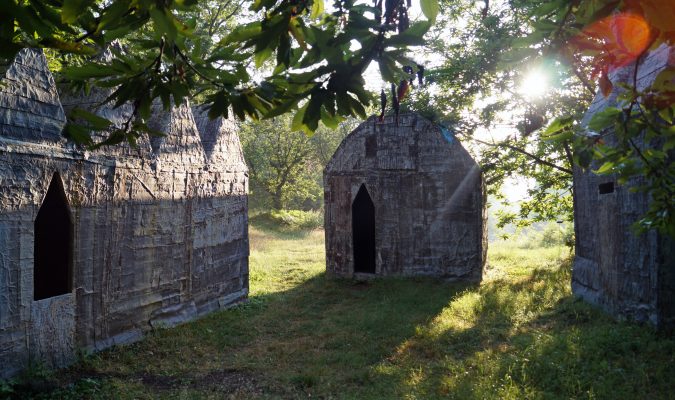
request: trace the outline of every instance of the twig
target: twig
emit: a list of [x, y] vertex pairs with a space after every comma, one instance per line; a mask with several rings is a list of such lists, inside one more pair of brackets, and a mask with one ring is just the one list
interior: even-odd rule
[[203, 79], [204, 79], [215, 86], [219, 87], [220, 88], [226, 88], [224, 85], [217, 81], [216, 81], [209, 77], [205, 75], [195, 68], [188, 59], [180, 50], [178, 46], [174, 46], [174, 48], [177, 53], [183, 60], [190, 69]]
[[522, 149], [505, 142], [496, 143], [492, 143], [486, 142], [472, 137], [469, 139], [488, 146], [495, 147], [505, 147], [529, 157], [534, 160], [543, 165], [545, 165], [567, 174], [572, 175], [573, 171], [567, 168], [559, 166], [553, 163], [543, 159]]

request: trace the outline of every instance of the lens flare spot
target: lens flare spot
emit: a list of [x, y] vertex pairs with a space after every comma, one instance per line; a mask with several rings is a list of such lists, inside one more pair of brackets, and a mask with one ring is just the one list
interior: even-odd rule
[[532, 100], [540, 98], [547, 92], [549, 87], [548, 77], [541, 69], [533, 69], [528, 71], [521, 82], [519, 89], [519, 93], [529, 100]]
[[596, 70], [603, 71], [611, 71], [634, 62], [652, 43], [654, 36], [649, 24], [641, 15], [627, 13], [621, 13], [604, 18], [586, 27], [581, 34], [573, 42], [579, 51], [594, 54], [596, 59], [602, 65], [596, 65]]

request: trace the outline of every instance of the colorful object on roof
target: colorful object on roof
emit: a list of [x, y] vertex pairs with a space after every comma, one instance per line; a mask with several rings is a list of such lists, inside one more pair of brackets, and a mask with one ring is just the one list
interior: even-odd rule
[[455, 140], [454, 133], [454, 132], [450, 130], [450, 129], [443, 125], [440, 125], [441, 132], [443, 136], [448, 143], [453, 144], [454, 138]]

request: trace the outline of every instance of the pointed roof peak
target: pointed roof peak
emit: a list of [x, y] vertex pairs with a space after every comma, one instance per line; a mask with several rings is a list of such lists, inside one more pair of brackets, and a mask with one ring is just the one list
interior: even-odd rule
[[38, 49], [21, 49], [0, 79], [0, 136], [27, 141], [58, 141], [62, 139], [61, 132], [66, 120], [54, 79], [48, 68], [47, 60], [42, 50]]

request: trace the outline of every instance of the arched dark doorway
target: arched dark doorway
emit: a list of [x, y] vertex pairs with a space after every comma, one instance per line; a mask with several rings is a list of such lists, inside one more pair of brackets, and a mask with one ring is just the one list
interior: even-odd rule
[[375, 273], [375, 212], [374, 205], [368, 192], [364, 184], [361, 186], [352, 204], [352, 225], [353, 241], [354, 263], [354, 272], [361, 273]]
[[55, 172], [44, 200], [37, 215], [34, 226], [35, 231], [34, 244], [34, 300], [39, 300], [71, 292], [72, 284], [71, 270], [72, 258], [72, 224], [69, 207], [60, 175]]

